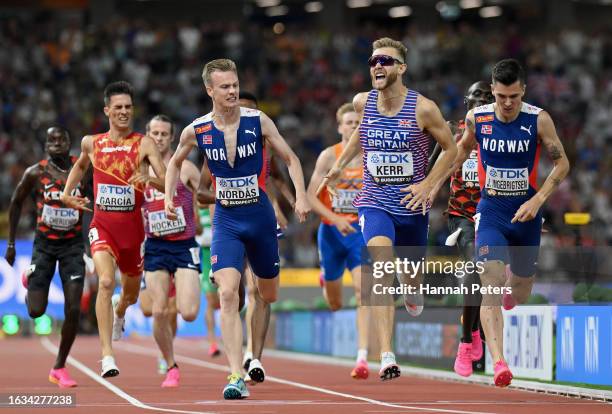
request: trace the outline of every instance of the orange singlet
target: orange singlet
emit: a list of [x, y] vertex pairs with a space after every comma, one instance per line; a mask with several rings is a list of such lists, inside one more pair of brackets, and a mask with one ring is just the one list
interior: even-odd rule
[[[335, 213], [346, 218], [351, 222], [358, 222], [357, 208], [353, 206], [353, 201], [361, 190], [363, 182], [363, 165], [351, 168], [347, 167], [344, 169], [336, 186], [336, 196], [332, 197], [325, 187], [319, 195], [319, 199], [324, 205]], [[343, 148], [342, 142], [333, 146], [335, 158], [338, 159], [342, 152]], [[321, 217], [321, 221], [325, 224], [333, 224], [323, 217]]]
[[93, 136], [94, 215], [90, 227], [89, 238], [93, 255], [98, 251], [107, 251], [114, 256], [121, 273], [131, 276], [139, 276], [142, 272], [143, 265], [142, 250], [144, 238], [144, 228], [141, 210], [144, 199], [142, 189], [138, 189], [128, 183], [129, 178], [139, 169], [139, 151], [143, 134], [134, 132], [117, 142], [112, 142], [108, 132]]

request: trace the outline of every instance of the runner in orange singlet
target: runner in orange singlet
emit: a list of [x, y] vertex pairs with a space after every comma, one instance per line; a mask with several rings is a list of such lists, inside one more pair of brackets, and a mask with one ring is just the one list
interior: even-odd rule
[[[132, 131], [133, 89], [129, 83], [122, 81], [109, 84], [104, 90], [105, 114], [109, 120], [110, 129], [107, 133], [85, 136], [82, 141], [80, 155], [70, 172], [61, 200], [69, 207], [88, 210], [89, 198], [70, 196], [74, 187], [80, 180], [91, 163], [94, 169], [94, 216], [90, 226], [89, 238], [94, 262], [99, 281], [96, 310], [102, 353], [102, 377], [111, 377], [119, 374], [119, 370], [115, 363], [111, 343], [111, 329], [113, 341], [121, 338], [126, 308], [137, 301], [143, 267], [142, 255], [144, 232], [141, 210], [144, 186], [149, 185], [164, 191], [165, 166], [152, 139]], [[115, 286], [115, 273], [117, 266], [121, 273], [121, 294], [116, 302], [111, 305], [111, 299]], [[149, 165], [153, 168], [157, 177], [148, 176]]]
[[343, 171], [332, 195], [325, 186], [317, 198], [316, 190], [323, 180], [325, 174], [334, 164], [339, 157], [359, 123], [359, 117], [351, 103], [346, 103], [339, 108], [336, 115], [341, 142], [324, 150], [319, 156], [308, 189], [309, 200], [315, 212], [321, 216], [321, 222], [318, 233], [318, 243], [323, 293], [330, 308], [334, 311], [342, 308], [342, 277], [345, 269], [351, 271], [357, 304], [358, 353], [355, 367], [350, 375], [356, 379], [366, 379], [369, 374], [367, 361], [369, 308], [361, 305], [361, 252], [365, 244], [358, 222], [357, 209], [353, 205], [353, 201], [361, 190], [363, 182], [363, 165], [359, 155], [352, 159]]

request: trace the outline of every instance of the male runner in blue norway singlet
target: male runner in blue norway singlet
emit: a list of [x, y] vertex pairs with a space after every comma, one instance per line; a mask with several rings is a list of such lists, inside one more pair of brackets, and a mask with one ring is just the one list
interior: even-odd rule
[[[202, 76], [207, 94], [213, 99], [213, 112], [195, 120], [183, 130], [178, 147], [168, 166], [166, 194], [174, 193], [181, 164], [196, 145], [204, 152], [207, 166], [212, 174], [215, 196], [208, 200], [198, 199], [203, 203], [215, 202], [216, 206], [213, 221], [213, 237], [211, 249], [211, 261], [214, 279], [218, 285], [221, 305], [221, 331], [231, 371], [229, 382], [223, 391], [224, 399], [236, 399], [248, 397], [249, 393], [243, 380], [242, 363], [242, 328], [238, 311], [238, 291], [245, 253], [256, 277], [257, 290], [264, 302], [271, 303], [277, 299], [278, 287], [279, 262], [275, 215], [265, 191], [264, 139], [286, 164], [296, 190], [295, 213], [302, 222], [310, 209], [307, 199], [300, 161], [282, 137], [269, 117], [260, 111], [238, 106], [239, 83], [235, 63], [228, 59], [219, 59], [206, 63]], [[175, 217], [175, 210], [170, 197], [165, 197], [166, 211], [169, 218]]]
[[[429, 194], [436, 182], [450, 166], [456, 155], [456, 146], [451, 133], [436, 104], [418, 93], [404, 86], [402, 76], [406, 71], [407, 49], [402, 43], [388, 38], [382, 38], [373, 43], [373, 53], [369, 60], [373, 90], [355, 95], [353, 104], [361, 119], [359, 128], [354, 132], [343, 152], [319, 187], [319, 191], [329, 183], [330, 188], [354, 156], [363, 148], [364, 180], [362, 190], [354, 204], [358, 209], [359, 219], [365, 241], [373, 261], [382, 262], [395, 261], [392, 246], [412, 246], [411, 252], [404, 259], [419, 261], [424, 257], [427, 238]], [[391, 344], [394, 316], [394, 304], [391, 297], [386, 295], [384, 306], [373, 306], [371, 312], [381, 349], [381, 367], [379, 375], [384, 381], [400, 376], [399, 367], [396, 363]], [[446, 152], [432, 170], [425, 178], [430, 138], [434, 138]], [[415, 317], [422, 312], [422, 295], [404, 295], [404, 302], [409, 313]], [[412, 278], [402, 280], [418, 293], [421, 277], [417, 275], [403, 274]], [[375, 282], [391, 287], [396, 273], [392, 272]]]
[[[476, 255], [479, 261], [485, 261], [481, 277], [482, 289], [481, 323], [494, 364], [494, 383], [503, 388], [511, 383], [512, 375], [503, 357], [503, 320], [500, 305], [500, 292], [505, 285], [511, 288], [511, 292], [504, 288], [503, 306], [510, 310], [517, 302], [524, 303], [530, 295], [536, 267], [542, 223], [540, 208], [569, 171], [569, 163], [550, 116], [547, 112], [522, 101], [525, 90], [525, 73], [519, 62], [511, 58], [496, 63], [492, 75], [492, 91], [496, 103], [477, 107], [467, 113], [464, 134], [458, 146], [459, 152], [450, 172], [460, 167], [474, 148], [478, 148], [481, 197], [475, 217], [476, 241]], [[541, 145], [545, 146], [552, 159], [554, 167], [541, 188], [537, 189], [537, 168]]]

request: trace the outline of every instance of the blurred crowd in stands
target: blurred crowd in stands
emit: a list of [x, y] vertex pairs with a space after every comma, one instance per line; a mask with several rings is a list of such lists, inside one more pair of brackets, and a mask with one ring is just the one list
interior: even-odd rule
[[[235, 60], [240, 72], [241, 89], [258, 95], [260, 107], [275, 120], [282, 134], [300, 157], [308, 181], [319, 151], [338, 140], [334, 115], [337, 108], [357, 92], [371, 89], [367, 62], [373, 40], [384, 35], [402, 40], [409, 50], [407, 84], [438, 103], [446, 119], [462, 119], [466, 113], [462, 98], [467, 87], [477, 80], [489, 80], [491, 65], [501, 58], [516, 57], [526, 65], [528, 78], [525, 100], [550, 112], [572, 164], [571, 176], [563, 182], [545, 206], [545, 243], [553, 245], [573, 245], [573, 232], [562, 223], [564, 211], [590, 211], [595, 222], [583, 232], [585, 244], [609, 244], [612, 240], [612, 151], [607, 150], [612, 144], [612, 28], [570, 28], [555, 32], [521, 31], [519, 26], [501, 26], [496, 32], [463, 24], [445, 24], [425, 29], [412, 24], [401, 30], [368, 24], [353, 29], [335, 30], [287, 24], [282, 34], [275, 34], [270, 26], [242, 23], [193, 24], [188, 22], [152, 23], [118, 17], [100, 26], [85, 26], [79, 18], [60, 19], [6, 18], [0, 21], [0, 205], [2, 229], [6, 237], [6, 212], [12, 193], [25, 168], [42, 158], [45, 127], [58, 122], [70, 130], [74, 152], [78, 152], [81, 136], [106, 131], [107, 125], [103, 110], [102, 90], [107, 82], [125, 78], [135, 87], [135, 129], [144, 132], [144, 125], [151, 116], [162, 112], [176, 120], [178, 132], [196, 117], [210, 111], [211, 103], [202, 86], [201, 73], [204, 62], [224, 56]], [[313, 216], [306, 224], [307, 231], [293, 219], [282, 252], [286, 265], [317, 266], [316, 229], [319, 219]], [[442, 244], [446, 236], [445, 193], [441, 193], [430, 216], [430, 244]], [[33, 209], [21, 222], [20, 237], [31, 237]], [[550, 171], [551, 163], [544, 150], [540, 162], [540, 183]]]

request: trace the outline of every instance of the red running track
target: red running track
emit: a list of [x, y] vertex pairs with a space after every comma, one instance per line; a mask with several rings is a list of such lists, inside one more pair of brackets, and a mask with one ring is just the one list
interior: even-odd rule
[[[356, 414], [361, 413], [442, 413], [469, 414], [487, 413], [504, 414], [538, 414], [612, 413], [612, 405], [600, 402], [464, 383], [438, 381], [407, 376], [385, 383], [378, 380], [374, 372], [367, 381], [352, 380], [346, 367], [325, 364], [301, 362], [285, 358], [264, 356], [263, 362], [268, 376], [265, 383], [249, 387], [252, 396], [247, 400], [229, 401], [222, 400], [222, 389], [226, 382], [225, 357], [211, 359], [206, 354], [204, 341], [179, 338], [176, 342], [175, 351], [181, 372], [181, 386], [176, 389], [162, 389], [160, 385], [163, 378], [157, 372], [157, 350], [151, 338], [134, 338], [114, 343], [117, 362], [122, 374], [118, 377], [106, 380], [99, 377], [99, 345], [97, 337], [78, 337], [73, 348], [69, 369], [79, 387], [63, 391], [47, 381], [47, 374], [53, 363], [57, 339], [29, 339], [13, 338], [0, 342], [0, 352], [4, 374], [0, 379], [0, 393], [74, 393], [77, 403], [77, 408], [53, 408], [52, 413], [96, 413], [130, 414], [140, 412], [251, 414], [286, 413], [291, 414], [322, 413]], [[48, 410], [21, 408], [16, 413], [40, 413]]]

